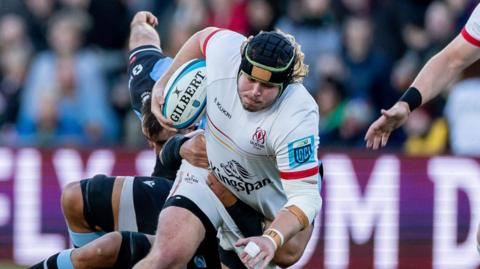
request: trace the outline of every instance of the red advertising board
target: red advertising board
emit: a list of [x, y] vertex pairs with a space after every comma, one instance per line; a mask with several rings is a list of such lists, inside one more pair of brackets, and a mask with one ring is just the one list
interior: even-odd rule
[[[322, 190], [323, 204], [321, 213], [316, 220], [314, 233], [302, 259], [294, 268], [477, 268], [480, 264], [480, 257], [476, 249], [476, 231], [480, 218], [480, 166], [479, 159], [448, 156], [421, 158], [412, 158], [391, 154], [371, 155], [373, 154], [323, 153], [321, 157], [325, 168], [325, 174]], [[155, 159], [151, 151], [131, 152], [108, 150], [81, 151], [70, 149], [58, 149], [46, 151], [35, 149], [18, 149], [0, 148], [0, 260], [9, 260], [21, 264], [30, 265], [58, 251], [69, 247], [67, 232], [59, 204], [61, 189], [70, 182], [98, 174], [117, 175], [150, 175]]]

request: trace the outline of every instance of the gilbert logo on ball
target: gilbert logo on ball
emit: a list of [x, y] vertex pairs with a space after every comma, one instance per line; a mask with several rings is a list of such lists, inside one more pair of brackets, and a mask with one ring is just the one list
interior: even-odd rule
[[199, 59], [195, 59], [185, 63], [176, 70], [167, 83], [165, 89], [165, 100], [162, 111], [163, 116], [172, 120], [174, 128], [180, 129], [189, 127], [200, 119], [205, 109], [206, 101], [206, 64], [204, 60]]

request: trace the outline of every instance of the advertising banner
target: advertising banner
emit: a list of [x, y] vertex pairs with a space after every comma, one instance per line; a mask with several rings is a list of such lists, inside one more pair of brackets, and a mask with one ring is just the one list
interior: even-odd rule
[[[414, 158], [392, 154], [331, 152], [320, 155], [325, 171], [322, 187], [323, 209], [316, 219], [314, 232], [302, 258], [293, 268], [326, 268], [330, 269], [361, 268], [476, 268], [480, 265], [480, 256], [477, 251], [476, 234], [480, 218], [480, 159], [451, 156], [443, 156], [423, 158]], [[130, 152], [105, 149], [86, 151], [70, 149], [41, 150], [30, 148], [18, 149], [0, 148], [0, 261], [5, 260], [25, 265], [31, 265], [63, 249], [71, 247], [60, 206], [61, 190], [69, 183], [98, 174], [115, 175], [150, 175], [156, 158], [151, 151]]]

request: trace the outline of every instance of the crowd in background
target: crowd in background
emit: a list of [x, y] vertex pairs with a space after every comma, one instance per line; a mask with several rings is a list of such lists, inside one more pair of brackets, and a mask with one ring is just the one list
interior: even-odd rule
[[[209, 25], [235, 30], [248, 36], [263, 30], [280, 29], [293, 35], [302, 46], [310, 71], [304, 83], [319, 105], [320, 117], [320, 142], [322, 148], [364, 147], [363, 137], [369, 124], [378, 117], [382, 108], [389, 108], [409, 85], [425, 62], [459, 33], [478, 1], [466, 0], [183, 0], [0, 0], [0, 144], [12, 146], [69, 146], [96, 147], [100, 146], [145, 147], [138, 120], [131, 111], [126, 75], [129, 23], [136, 11], [149, 10], [158, 16], [160, 23], [158, 27], [164, 52], [172, 57], [191, 34]], [[480, 110], [480, 70], [471, 70], [452, 84], [453, 91], [448, 91], [424, 107], [415, 111], [403, 129], [395, 132], [387, 147], [411, 154], [436, 154], [451, 151], [457, 153], [480, 154], [480, 127], [476, 127]], [[478, 140], [478, 148], [461, 149], [464, 139]]]

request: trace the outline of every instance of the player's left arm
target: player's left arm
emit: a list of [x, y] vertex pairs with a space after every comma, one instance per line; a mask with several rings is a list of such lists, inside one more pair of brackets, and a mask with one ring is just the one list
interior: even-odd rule
[[306, 109], [297, 114], [304, 115], [300, 118], [292, 119], [292, 122], [297, 122], [297, 126], [293, 127], [290, 132], [286, 134], [277, 150], [276, 155], [282, 184], [288, 200], [284, 207], [275, 219], [270, 227], [283, 234], [285, 242], [297, 233], [309, 226], [313, 222], [321, 207], [322, 202], [319, 191], [320, 167], [317, 154], [319, 141], [318, 132], [318, 113], [315, 109], [309, 110]]
[[141, 11], [136, 13], [130, 25], [129, 48], [131, 50], [141, 46], [148, 45], [152, 45], [160, 48], [160, 38], [154, 27], [158, 26], [158, 19], [151, 13], [147, 11]]
[[[274, 254], [282, 245], [311, 224], [320, 210], [322, 201], [320, 195], [318, 184], [320, 179], [320, 168], [317, 155], [318, 143], [318, 110], [305, 108], [289, 118], [292, 127], [287, 130], [275, 130], [282, 135], [274, 142], [274, 148], [282, 184], [288, 200], [284, 207], [277, 215], [270, 226], [261, 237], [252, 237], [239, 240], [236, 246], [248, 246], [252, 242], [260, 248], [260, 253], [253, 258], [247, 255], [248, 251], [243, 252], [240, 257], [245, 264], [252, 266], [260, 262], [262, 263], [262, 269], [272, 259]], [[303, 252], [303, 249], [298, 251]]]

